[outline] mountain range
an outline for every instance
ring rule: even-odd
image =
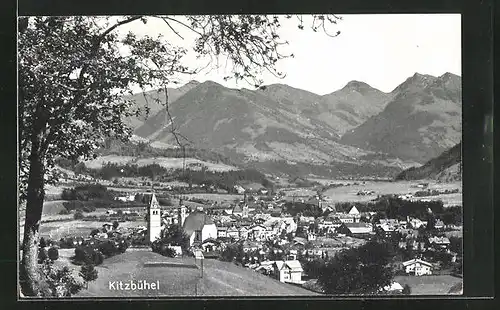
[[[323,96],[282,84],[271,84],[256,90],[242,89],[231,89],[211,81],[201,83],[192,81],[179,88],[168,89],[169,99],[169,111],[172,117],[173,125],[168,117],[164,105],[143,100],[144,94],[135,94],[139,107],[150,106],[150,116],[128,120],[136,135],[153,143],[175,145],[175,138],[171,131],[172,126],[187,139],[182,141],[190,146],[215,151],[247,165],[268,170],[280,166],[278,170],[313,174],[324,173],[335,176],[341,174],[394,175],[408,167],[424,163],[460,141],[461,131],[461,77],[449,73],[436,77],[416,73],[389,93],[385,93],[359,81],[351,81],[341,89]]]

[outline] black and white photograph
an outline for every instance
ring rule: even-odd
[[[362,297],[463,295],[463,257],[468,248],[463,246],[462,123],[462,24],[461,14],[364,14],[234,15],[28,16],[17,17],[18,141],[18,299],[229,297]]]

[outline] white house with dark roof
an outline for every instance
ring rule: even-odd
[[[197,211],[193,212],[185,219],[183,227],[184,231],[189,238],[189,247],[196,243],[200,243],[209,238],[217,239],[217,228],[213,220],[208,215],[203,212]]]
[[[298,260],[287,260],[285,261],[275,261],[273,265],[275,277],[281,282],[286,282],[290,283],[303,284],[302,278],[303,268]]]
[[[413,260],[406,261],[402,263],[404,267],[407,274],[412,274],[416,276],[429,275],[433,274],[432,273],[432,267],[433,267],[432,263],[427,262],[420,259],[411,259]]]

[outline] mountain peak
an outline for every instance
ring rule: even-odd
[[[455,74],[448,72],[447,72],[440,76],[439,75],[439,79],[445,81],[443,82],[451,81],[449,80],[457,81],[461,80],[461,77]]]
[[[437,78],[431,75],[426,74],[422,74],[417,72],[414,75],[406,79],[403,83],[396,87],[393,91],[403,91],[411,89],[422,89],[428,86],[434,82]]]
[[[342,89],[352,89],[359,90],[365,89],[369,89],[373,88],[369,85],[367,83],[355,80],[351,80],[353,81],[348,82],[344,88]]]

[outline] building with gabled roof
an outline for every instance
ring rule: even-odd
[[[339,227],[336,229],[337,233],[344,234],[353,237],[363,237],[370,236],[374,234],[373,229],[371,225],[367,223],[344,223]]]
[[[213,220],[208,215],[200,211],[196,211],[188,215],[184,222],[183,229],[186,234],[189,238],[189,246],[191,246],[195,243],[200,243],[209,238],[217,239],[217,228]]]
[[[432,267],[433,267],[432,263],[427,262],[420,259],[411,259],[413,260],[406,261],[401,264],[404,266],[406,274],[412,274],[416,276],[429,275],[433,274],[432,273]]]
[[[285,261],[275,261],[273,265],[274,269],[274,273],[277,279],[281,282],[285,282],[298,284],[302,284],[302,278],[303,268],[298,260],[287,260]]]

